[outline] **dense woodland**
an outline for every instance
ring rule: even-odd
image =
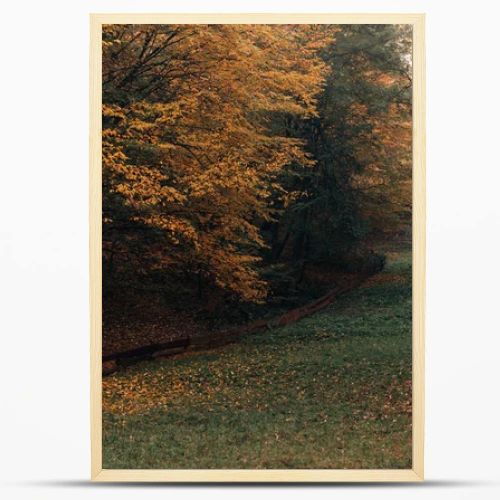
[[[155,293],[166,307],[173,304],[209,319],[214,324],[225,321],[243,322],[275,305],[285,308],[325,291],[329,278],[340,272],[358,273],[383,268],[384,256],[373,243],[409,238],[411,230],[411,27],[400,25],[109,25],[103,31],[103,286],[105,323],[117,303]]]

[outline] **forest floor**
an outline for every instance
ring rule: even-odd
[[[363,286],[347,294],[322,311],[289,326],[244,338],[239,342],[216,350],[196,352],[182,357],[140,363],[103,379],[103,467],[108,468],[405,468],[411,467],[411,316],[412,312],[411,251],[389,253],[386,269],[368,280]]]

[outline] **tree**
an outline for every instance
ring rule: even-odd
[[[200,294],[204,284],[228,291],[248,301],[260,301],[266,294],[266,284],[259,276],[256,266],[265,243],[259,231],[261,222],[272,220],[276,212],[271,202],[273,193],[283,191],[276,178],[291,164],[311,165],[312,161],[303,148],[304,140],[284,133],[273,125],[273,116],[281,114],[302,119],[316,115],[316,97],[323,83],[324,64],[317,56],[319,42],[315,26],[171,25],[111,25],[103,29],[103,257],[109,282],[161,270],[164,276],[181,276],[197,281]]]
[[[282,258],[303,266],[308,260],[327,261],[341,265],[352,260],[354,254],[363,253],[364,237],[375,230],[394,231],[405,229],[411,222],[411,27],[396,25],[342,25],[334,28],[334,40],[320,51],[325,67],[325,86],[318,103],[318,115],[305,120],[294,120],[289,126],[307,142],[307,149],[315,161],[313,168],[306,168],[301,164],[296,164],[292,172],[284,172],[281,181],[289,196],[281,206],[284,212],[279,222],[272,227],[272,245],[271,260]]]

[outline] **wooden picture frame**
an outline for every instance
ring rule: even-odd
[[[381,481],[385,482],[422,481],[424,477],[424,329],[425,295],[425,83],[424,14],[377,14],[91,14],[90,19],[90,245],[91,383],[91,478],[95,481],[209,482],[322,482]],[[413,250],[413,320],[412,351],[413,373],[412,468],[405,470],[342,470],[296,469],[278,470],[274,469],[242,470],[108,470],[102,468],[102,418],[101,414],[102,390],[102,266],[101,245],[102,241],[101,154],[101,65],[102,61],[101,48],[102,24],[161,24],[165,23],[186,24],[206,23],[213,24],[411,24],[413,28]]]

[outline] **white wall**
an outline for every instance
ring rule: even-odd
[[[428,253],[426,474],[428,485],[411,487],[381,487],[317,488],[313,490],[272,488],[271,494],[281,498],[299,498],[306,493],[322,497],[337,493],[343,498],[400,498],[500,498],[499,455],[500,277],[499,128],[498,1],[341,1],[273,2],[259,0],[238,4],[226,1],[73,1],[46,0],[42,2],[11,1],[2,5],[0,77],[1,92],[0,207],[0,387],[0,476],[5,480],[6,498],[130,498],[138,494],[157,498],[171,493],[221,499],[239,495],[242,500],[268,491],[264,489],[206,489],[147,487],[143,489],[84,484],[89,475],[89,422],[87,174],[88,97],[88,12],[160,12],[279,12],[427,12],[428,126]]]

